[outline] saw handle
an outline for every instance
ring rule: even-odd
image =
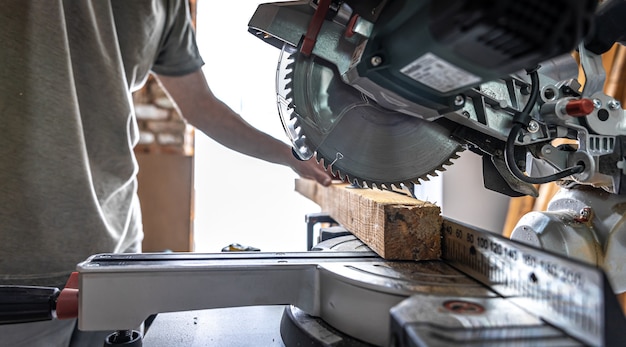
[[[626,45],[626,24],[623,19],[626,14],[626,3],[622,0],[612,0],[602,2],[597,9],[593,25],[593,29],[585,40],[585,47],[592,52],[596,54],[601,54],[607,52],[616,42],[622,45]]]
[[[54,318],[54,314],[56,307],[56,300],[60,293],[59,288],[30,286],[0,286],[0,324],[6,324],[21,323],[51,320]]]

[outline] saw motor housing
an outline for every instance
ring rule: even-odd
[[[574,49],[590,25],[596,1],[489,1],[468,1],[442,0],[405,1],[383,1],[371,10],[380,12],[374,23],[371,34],[354,55],[353,60],[359,61],[353,67],[361,78],[367,78],[375,84],[412,102],[436,110],[441,114],[459,108],[458,96],[462,96],[465,91],[482,83],[498,79]],[[347,6],[357,1],[346,1]]]

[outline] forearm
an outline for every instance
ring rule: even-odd
[[[219,143],[238,152],[270,162],[285,165],[290,165],[293,158],[290,147],[284,143],[253,127],[225,104],[218,100],[208,107],[206,112],[199,111],[198,116],[191,115],[188,119],[189,123]],[[212,115],[207,115],[208,111]]]
[[[292,154],[291,148],[284,143],[254,128],[225,104],[216,98],[210,90],[202,72],[199,70],[188,75],[176,77],[158,76],[159,80],[176,104],[184,118],[191,124],[216,141],[229,148],[244,154],[270,162],[288,166],[302,177],[314,179],[324,185],[329,185],[331,181],[330,174],[326,172],[324,168],[313,160],[305,161],[299,161]]]
[[[159,80],[174,100],[186,121],[222,145],[241,153],[277,164],[290,165],[291,150],[288,145],[254,128],[223,102],[214,97],[201,73],[194,73],[181,80],[177,77],[158,76]],[[185,83],[185,92],[177,92],[182,90],[180,84]]]

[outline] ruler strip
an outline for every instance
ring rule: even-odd
[[[604,274],[598,268],[508,239],[496,234],[474,228],[452,220],[446,219],[443,227],[442,258],[451,265],[487,286],[500,295],[508,299],[528,312],[537,315],[546,321],[589,345],[600,346],[605,345],[605,313],[606,307]]]

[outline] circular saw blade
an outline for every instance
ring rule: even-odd
[[[289,64],[279,64],[278,81],[283,78],[284,97],[291,111],[288,115],[281,112],[284,124],[290,123],[298,137],[297,142],[303,143],[316,153],[317,159],[323,162],[328,169],[353,183],[370,187],[388,187],[414,183],[427,179],[427,175],[436,175],[435,170],[444,171],[443,165],[452,165],[450,159],[457,158],[457,152],[463,151],[461,145],[451,137],[449,130],[435,123],[380,107],[376,102],[342,81],[338,76],[335,69],[319,58],[307,57],[296,52],[289,56]]]

